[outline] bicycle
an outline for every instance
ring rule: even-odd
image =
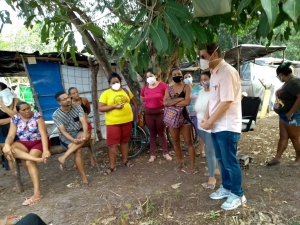
[[[191,121],[190,126],[191,124],[192,133],[192,137],[193,143],[195,147],[199,145],[200,143],[198,141],[198,136],[197,129],[193,123]],[[170,132],[169,127],[166,128],[167,139],[169,143],[172,147],[174,147]],[[183,150],[187,150],[186,146],[183,144],[181,145],[182,149]],[[183,138],[180,138],[180,141],[183,141]]]
[[[149,136],[147,131],[145,128],[139,127],[134,121],[133,127],[130,138],[129,143],[128,159],[132,159],[135,158],[144,152],[148,145],[148,138]]]

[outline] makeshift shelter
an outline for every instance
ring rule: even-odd
[[[28,77],[37,109],[41,112],[46,121],[49,135],[55,128],[52,119],[52,115],[59,106],[54,97],[55,93],[63,90],[67,92],[70,87],[76,87],[82,97],[86,97],[90,103],[92,102],[91,84],[91,69],[89,68],[88,57],[84,55],[76,54],[77,67],[74,66],[74,62],[70,59],[70,55],[68,53],[65,61],[62,60],[62,56],[58,53],[46,53],[41,55],[37,52],[30,54],[18,52],[14,52],[0,51],[0,77],[4,76],[9,77],[13,76],[17,77],[24,76]],[[108,88],[107,78],[103,70],[100,67],[97,78],[97,86],[98,98],[102,92]],[[106,137],[106,133],[104,115],[100,113],[101,132],[104,138]],[[91,112],[88,116],[93,123],[93,108],[91,104]],[[115,64],[112,64],[114,71],[119,73],[118,69]],[[123,79],[122,85],[126,86],[125,80]]]

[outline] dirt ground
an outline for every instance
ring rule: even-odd
[[[207,178],[203,176],[206,170],[205,159],[197,157],[197,163],[199,170],[199,174],[185,174],[176,170],[176,159],[170,162],[163,160],[161,151],[158,159],[152,164],[147,163],[148,157],[147,152],[134,160],[135,168],[125,168],[120,164],[117,171],[109,176],[97,173],[96,168],[90,167],[87,152],[84,154],[88,176],[93,186],[87,189],[81,188],[79,175],[77,171],[72,168],[73,160],[72,156],[67,162],[68,171],[60,172],[57,161],[58,155],[53,156],[46,165],[40,165],[42,199],[38,204],[28,207],[20,205],[25,197],[32,196],[32,186],[29,177],[21,167],[22,176],[25,192],[21,193],[14,193],[12,189],[15,183],[14,178],[2,168],[0,172],[0,218],[9,215],[25,215],[30,212],[34,212],[43,218],[46,223],[51,221],[55,225],[123,224],[145,225],[164,224],[195,224],[199,225],[206,224],[281,224],[300,225],[300,183],[299,178],[300,168],[289,167],[289,163],[293,160],[294,152],[291,144],[285,153],[281,164],[271,167],[266,167],[264,163],[274,155],[278,138],[278,116],[271,116],[258,121],[255,131],[242,134],[239,149],[242,153],[250,156],[254,159],[248,170],[243,170],[243,188],[248,201],[246,205],[235,210],[227,212],[220,210],[220,206],[224,200],[211,200],[208,196],[212,191],[205,190],[201,185]],[[98,159],[103,171],[107,165],[107,149],[98,149]],[[180,183],[179,187],[175,189],[172,185]],[[220,183],[220,177],[217,177],[217,188]],[[185,162],[189,162],[188,156]]]

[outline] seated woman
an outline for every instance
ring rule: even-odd
[[[72,104],[73,104],[81,106],[86,115],[86,118],[88,122],[88,131],[91,132],[93,128],[92,127],[91,123],[88,116],[90,113],[91,112],[89,100],[88,102],[87,98],[81,97],[80,96],[78,91],[77,88],[73,87],[71,87],[68,89],[68,93],[72,100]],[[94,166],[96,165],[95,161],[93,157],[91,149],[89,149],[89,153],[90,161],[91,165]],[[73,166],[76,167],[76,165]]]
[[[137,113],[138,111],[138,106],[136,101],[131,91],[123,89],[121,86],[122,78],[116,73],[112,73],[108,79],[108,81],[110,88],[102,93],[99,100],[99,104],[98,108],[100,112],[105,112],[106,129],[107,143],[109,150],[109,158],[110,166],[104,173],[104,175],[108,175],[116,170],[116,160],[118,153],[119,147],[122,155],[122,161],[125,167],[132,167],[135,165],[128,161],[128,154],[129,146],[128,144],[132,130],[132,126],[134,117],[130,103],[132,103],[135,107]]]
[[[171,70],[171,74],[174,84],[170,85],[168,89],[166,89],[164,100],[165,109],[164,120],[165,124],[169,127],[170,133],[174,144],[174,148],[181,171],[185,172],[184,168],[183,170],[184,164],[182,150],[180,142],[180,133],[182,134],[186,147],[187,145],[189,155],[191,162],[191,173],[195,174],[198,172],[195,167],[195,150],[192,139],[192,131],[190,125],[192,122],[188,115],[186,107],[190,104],[191,100],[191,86],[183,83],[183,77],[182,73],[180,69],[176,67]]]
[[[33,113],[30,108],[29,104],[25,102],[19,102],[16,107],[18,114],[14,116],[11,120],[9,132],[4,145],[3,151],[6,156],[8,160],[13,160],[17,158],[22,160],[22,164],[29,174],[33,184],[34,191],[34,195],[31,197],[26,199],[22,204],[25,205],[34,205],[41,199],[39,171],[38,170],[37,163],[46,163],[47,158],[50,157],[49,144],[46,127],[44,120],[38,112]],[[16,135],[19,140],[15,142],[14,141]]]
[[[6,137],[7,137],[10,125],[11,117],[12,117],[17,114],[16,109],[16,104],[20,101],[18,98],[14,98],[10,90],[7,86],[7,85],[1,82],[0,83],[0,148],[1,148],[3,148]],[[2,159],[6,170],[7,170],[11,169],[12,173],[14,173],[12,164],[13,163],[7,162],[6,158],[4,156]],[[8,168],[8,163],[9,163],[9,167]],[[1,153],[1,149],[0,149],[0,153]]]

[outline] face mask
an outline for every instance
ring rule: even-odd
[[[188,85],[192,84],[193,78],[191,77],[187,78],[184,79],[184,83]]]
[[[220,46],[218,46],[211,55],[209,59],[210,60],[202,59],[200,57],[200,68],[201,70],[205,70],[209,69],[209,62],[210,62],[214,61],[219,60],[217,59],[210,61],[211,58],[214,53],[215,52],[216,52],[219,47]]]
[[[147,83],[151,85],[153,85],[154,84],[156,80],[155,77],[148,77],[147,79]]]
[[[281,82],[282,82],[282,78],[279,76],[277,76],[278,80]]]
[[[176,83],[180,83],[181,82],[183,77],[181,76],[175,76],[174,78],[173,76],[173,81]]]
[[[13,96],[9,88],[7,88],[1,91],[0,92],[0,96],[2,99],[3,104],[6,106],[10,106],[12,104],[13,100]]]
[[[210,85],[210,81],[201,81],[201,85],[205,88],[209,88]]]
[[[120,89],[121,85],[120,83],[116,83],[112,85],[111,88],[116,91]]]

